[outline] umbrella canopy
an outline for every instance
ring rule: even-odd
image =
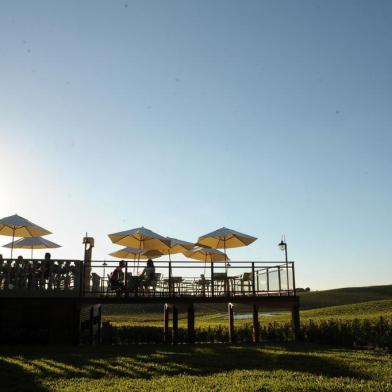
[[[11,243],[4,245],[4,247],[14,249],[12,248],[25,249],[30,249],[31,251],[31,258],[33,258],[33,250],[36,249],[43,249],[58,248],[62,246],[41,237],[26,237],[28,238],[23,238]]]
[[[223,249],[239,247],[246,246],[252,243],[257,240],[257,238],[249,235],[238,232],[234,230],[223,227],[217,230],[199,237],[198,242],[199,244],[209,246],[215,248],[223,248]]]
[[[166,238],[150,230],[143,227],[137,228],[108,235],[112,242],[116,244],[132,247],[139,249],[148,250],[159,250],[161,251],[170,248],[170,241]]]
[[[223,261],[224,262],[228,260],[229,260],[226,254],[218,250],[213,248],[209,248],[201,246],[195,246],[195,247],[187,251],[183,252],[184,255],[189,258],[206,262],[219,262]]]
[[[0,234],[3,235],[17,237],[34,237],[46,235],[51,234],[51,232],[18,215],[13,215],[0,219]]]
[[[14,248],[27,249],[43,249],[58,248],[62,246],[41,237],[30,237],[28,238],[23,238],[16,241],[15,242],[4,245],[4,247],[8,248],[12,248],[12,243]]]
[[[124,259],[135,259],[137,258],[142,260],[151,259],[157,258],[163,255],[160,251],[154,250],[145,250],[134,248],[128,247],[124,248],[114,252],[110,253],[111,256]]]
[[[46,235],[51,234],[51,232],[18,215],[13,215],[0,219],[0,235],[12,236],[12,244],[14,241],[14,237],[24,237],[22,238],[30,237],[34,237]],[[11,259],[13,252],[13,245],[11,245]]]
[[[169,254],[169,255],[178,253],[182,253],[187,251],[195,247],[195,244],[190,242],[185,241],[170,237],[166,237],[166,239],[170,241],[170,245],[169,248],[163,249],[161,250],[163,254]]]

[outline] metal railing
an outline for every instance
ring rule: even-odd
[[[242,261],[232,261],[227,265],[221,262],[167,261],[155,261],[153,269],[146,268],[146,262],[128,261],[123,268],[119,268],[119,261],[93,261],[89,264],[79,260],[38,259],[32,260],[24,259],[0,259],[0,296],[26,295],[45,296],[57,296],[120,297],[201,297],[212,298],[226,296],[234,297],[247,296],[295,296],[295,281],[294,262]]]

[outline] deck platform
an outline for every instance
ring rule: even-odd
[[[19,321],[20,329],[33,328],[40,330],[51,330],[50,323],[54,329],[59,328],[57,320],[62,320],[58,309],[62,309],[70,320],[67,336],[72,336],[73,342],[86,335],[87,327],[90,342],[96,341],[94,330],[100,331],[100,304],[163,304],[164,336],[167,332],[169,316],[171,311],[174,333],[172,343],[176,341],[176,330],[178,326],[178,308],[187,309],[189,341],[194,333],[194,304],[203,303],[225,303],[228,307],[230,334],[234,336],[233,305],[238,304],[249,304],[253,310],[254,342],[258,341],[258,312],[263,309],[284,309],[292,312],[292,323],[295,336],[299,334],[299,298],[296,294],[295,283],[294,262],[231,262],[229,266],[224,263],[197,263],[186,261],[160,261],[155,263],[155,272],[153,278],[146,279],[141,263],[134,262],[128,263],[119,271],[120,281],[114,285],[111,279],[111,272],[118,267],[118,262],[83,260],[39,260],[3,259],[0,265],[0,335],[11,325],[17,326]],[[25,321],[32,317],[43,320],[42,325]],[[79,331],[77,339],[74,331]],[[53,330],[49,335],[54,336]]]

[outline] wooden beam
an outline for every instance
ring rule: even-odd
[[[195,322],[194,307],[193,303],[190,303],[187,310],[188,314],[188,325],[187,323],[188,331],[188,343],[191,344],[195,342]]]
[[[174,304],[172,307],[172,319],[173,324],[172,331],[172,344],[177,344],[178,340],[178,309]]]
[[[257,304],[253,304],[253,328],[252,333],[253,343],[259,343],[260,333],[260,329],[258,315],[258,306]]]
[[[228,305],[228,312],[229,330],[229,343],[233,343],[235,342],[234,327],[234,320],[233,309],[233,305],[234,304],[230,303]]]
[[[291,310],[292,318],[291,322],[295,340],[300,340],[300,316],[299,307],[298,305],[294,305]]]
[[[167,303],[165,304],[164,305],[164,310],[163,319],[164,323],[163,334],[163,339],[164,343],[168,343],[169,341],[169,325],[170,309],[169,305]]]

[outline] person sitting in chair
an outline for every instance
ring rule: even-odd
[[[145,267],[140,275],[141,282],[140,286],[148,291],[148,287],[153,285],[155,282],[155,267],[153,262],[150,258],[147,261],[147,266]]]
[[[119,296],[123,293],[125,288],[124,281],[124,274],[123,269],[125,266],[125,261],[121,260],[118,265],[112,272],[109,276],[109,280],[110,288],[113,290],[115,290],[117,295]]]

